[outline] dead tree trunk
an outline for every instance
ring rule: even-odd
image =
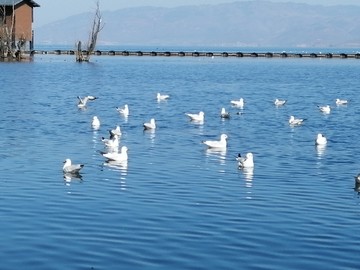
[[[96,12],[94,17],[91,31],[89,35],[89,39],[87,43],[86,50],[82,50],[82,42],[80,41],[77,42],[76,59],[77,62],[81,62],[86,61],[86,62],[90,61],[90,58],[93,53],[95,49],[98,36],[99,32],[103,29],[104,25],[102,23],[102,16],[100,11],[99,2],[97,2]]]

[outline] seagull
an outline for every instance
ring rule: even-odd
[[[82,98],[79,96],[76,97],[79,99],[78,105],[76,105],[80,108],[82,108],[86,107],[86,105],[88,101],[92,101],[97,99],[97,97],[91,96],[86,96],[83,98]]]
[[[151,121],[143,124],[145,130],[152,130],[156,128],[155,119],[153,118],[150,120]]]
[[[119,113],[124,115],[126,118],[129,114],[129,108],[127,104],[125,104],[123,108],[116,107],[116,109]]]
[[[242,108],[244,107],[244,100],[245,99],[241,98],[238,100],[231,100],[230,103],[234,106]]]
[[[163,94],[157,93],[157,101],[164,101],[168,99],[169,97],[170,99],[170,96],[166,94]]]
[[[122,135],[121,130],[119,125],[117,125],[115,129],[113,129],[109,130],[110,136],[114,136],[115,135],[120,136]]]
[[[354,177],[355,179],[355,184],[360,185],[360,172],[358,175]]]
[[[296,126],[304,124],[302,123],[307,119],[303,119],[295,118],[295,117],[291,115],[289,120],[289,124],[292,126]]]
[[[122,146],[120,152],[116,152],[106,153],[101,152],[102,156],[106,158],[110,161],[115,161],[120,162],[127,161],[128,159],[128,153],[127,155],[128,148],[126,146]]]
[[[91,123],[93,129],[98,130],[100,127],[100,121],[98,117],[97,116],[93,116],[92,123],[92,125]]]
[[[226,119],[230,118],[230,113],[228,112],[226,112],[225,108],[222,108],[221,110],[220,117],[222,118],[226,118]]]
[[[226,148],[227,146],[227,140],[228,136],[225,134],[221,134],[220,139],[219,141],[215,141],[211,140],[202,141],[202,143],[208,146],[208,148],[215,148],[217,149],[222,148]]]
[[[101,139],[103,143],[104,143],[106,147],[111,148],[113,149],[118,147],[119,145],[119,136],[117,135],[113,135],[108,139],[107,139],[103,137],[101,138],[103,139]]]
[[[284,104],[288,101],[286,100],[281,100],[277,98],[276,98],[274,102],[275,106],[281,106],[286,105]]]
[[[342,99],[337,98],[335,102],[337,106],[338,105],[347,105],[348,104],[348,100]]]
[[[202,122],[204,121],[204,113],[205,112],[201,111],[197,114],[191,113],[186,113],[186,114],[190,119],[191,121]]]
[[[80,171],[84,166],[83,164],[72,164],[71,160],[68,158],[66,159],[65,159],[63,167],[63,172],[66,173],[74,174],[78,174]]]
[[[318,145],[325,145],[327,144],[327,140],[325,136],[323,134],[319,133],[318,132],[317,137],[315,141],[315,144]]]
[[[325,105],[327,106],[318,106],[319,110],[324,113],[327,114],[329,114],[331,110],[331,109],[329,105]]]
[[[249,153],[246,154],[245,158],[240,156],[242,155],[239,153],[237,158],[236,159],[238,162],[238,166],[242,168],[252,168],[254,167],[253,154],[249,152]]]

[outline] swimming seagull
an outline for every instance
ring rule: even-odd
[[[277,98],[276,98],[274,102],[275,106],[279,106],[277,107],[285,105],[285,103],[288,101],[284,100],[281,100]]]
[[[108,139],[107,139],[103,137],[101,138],[103,139],[101,139],[105,146],[112,149],[117,148],[119,145],[119,136],[117,135],[113,135]]]
[[[326,106],[318,106],[319,110],[324,113],[327,114],[329,114],[331,110],[331,107],[328,105],[324,105]]]
[[[204,121],[204,115],[205,115],[203,111],[201,111],[197,114],[191,113],[186,113],[186,114],[190,119],[191,121],[202,122]]]
[[[65,173],[74,174],[78,174],[80,171],[84,166],[83,164],[72,164],[71,160],[68,158],[64,160],[63,171]]]
[[[98,130],[100,127],[100,121],[98,117],[97,116],[93,116],[92,123],[92,125],[91,123],[93,129]]]
[[[114,136],[115,135],[120,136],[122,135],[121,130],[119,125],[117,125],[115,129],[113,129],[109,130],[110,136]]]
[[[295,117],[291,115],[289,120],[289,124],[292,126],[296,126],[304,124],[303,123],[306,119],[295,118]]]
[[[323,134],[319,133],[318,132],[317,137],[315,141],[315,144],[318,145],[326,145],[327,143],[327,139]]]
[[[157,101],[164,101],[168,99],[169,99],[170,96],[166,94],[163,94],[157,93]]]
[[[209,140],[203,141],[201,142],[209,147],[207,148],[217,148],[215,149],[226,148],[227,146],[227,140],[228,136],[225,134],[221,134],[220,138],[221,139],[217,141],[213,140]]]
[[[110,161],[116,161],[120,162],[127,161],[128,159],[128,148],[126,146],[122,146],[120,152],[115,152],[107,153],[101,152],[102,156],[106,158]]]
[[[116,109],[119,113],[124,115],[126,118],[129,114],[129,108],[127,104],[125,104],[123,108],[116,107]]]
[[[348,100],[342,99],[337,98],[335,102],[337,106],[338,105],[347,105],[348,104]]]
[[[250,151],[249,153],[247,153],[245,157],[242,157],[240,153],[239,153],[237,158],[236,159],[238,162],[238,166],[241,168],[253,168],[254,166],[253,155]]]
[[[82,108],[86,107],[86,105],[88,101],[92,101],[97,99],[97,97],[91,96],[86,96],[83,98],[82,98],[79,96],[76,97],[79,99],[78,105],[76,105],[80,108]]]
[[[360,172],[358,175],[354,177],[355,179],[355,183],[358,185],[360,185]]]
[[[244,100],[245,99],[241,98],[238,100],[231,100],[230,103],[234,106],[242,108],[244,107]]]
[[[230,118],[230,113],[228,112],[226,112],[225,108],[222,108],[221,110],[220,117],[223,118],[227,119]]]
[[[149,121],[151,122],[144,123],[143,126],[145,130],[154,130],[156,127],[155,119],[153,118]]]

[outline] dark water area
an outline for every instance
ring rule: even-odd
[[[124,57],[94,56],[91,63],[76,63],[74,56],[36,55],[31,63],[0,63],[2,81],[0,105],[0,154],[1,166],[0,187],[0,226],[2,233],[0,249],[1,269],[321,269],[357,269],[360,235],[360,198],[354,187],[354,176],[360,172],[359,151],[359,61],[354,59],[292,59]],[[128,146],[129,161],[124,165],[108,164],[99,152],[104,150],[103,138],[117,125],[121,127],[120,145]],[[64,178],[62,167],[65,158],[71,158],[74,163],[84,163],[80,178]],[[201,142],[205,140],[217,140],[222,133],[228,134],[228,145],[225,151],[209,151]],[[255,166],[253,170],[238,169],[236,155],[253,152]],[[191,123],[185,114],[205,111],[204,124]],[[77,96],[98,96],[84,109],[77,108]],[[326,147],[315,147],[314,141],[318,132],[329,138]],[[302,126],[292,127],[287,123],[290,115],[307,119]],[[156,131],[144,131],[142,124],[156,118]],[[246,101],[243,109],[232,107],[229,101],[242,98]],[[126,119],[115,108],[129,104],[130,114]],[[99,130],[92,130],[91,119],[97,115],[102,123]],[[157,103],[156,92],[170,94],[170,100]],[[332,107],[330,115],[321,113],[318,106],[328,104]],[[335,98],[349,99],[349,105],[336,107]],[[230,112],[230,119],[221,119],[219,115],[223,106]],[[275,98],[287,99],[287,103],[281,107],[273,106]]]

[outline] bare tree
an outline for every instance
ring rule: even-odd
[[[21,61],[23,52],[26,45],[26,40],[24,36],[20,36],[16,41],[15,30],[15,5],[14,0],[12,6],[5,5],[0,6],[0,59],[12,60],[16,60]]]
[[[102,16],[100,10],[99,2],[97,2],[96,5],[96,9],[92,25],[91,31],[89,35],[89,39],[85,50],[82,49],[82,42],[80,41],[77,42],[76,59],[77,62],[90,61],[90,57],[93,53],[95,49],[99,32],[103,29],[104,25],[103,23],[102,25]]]

